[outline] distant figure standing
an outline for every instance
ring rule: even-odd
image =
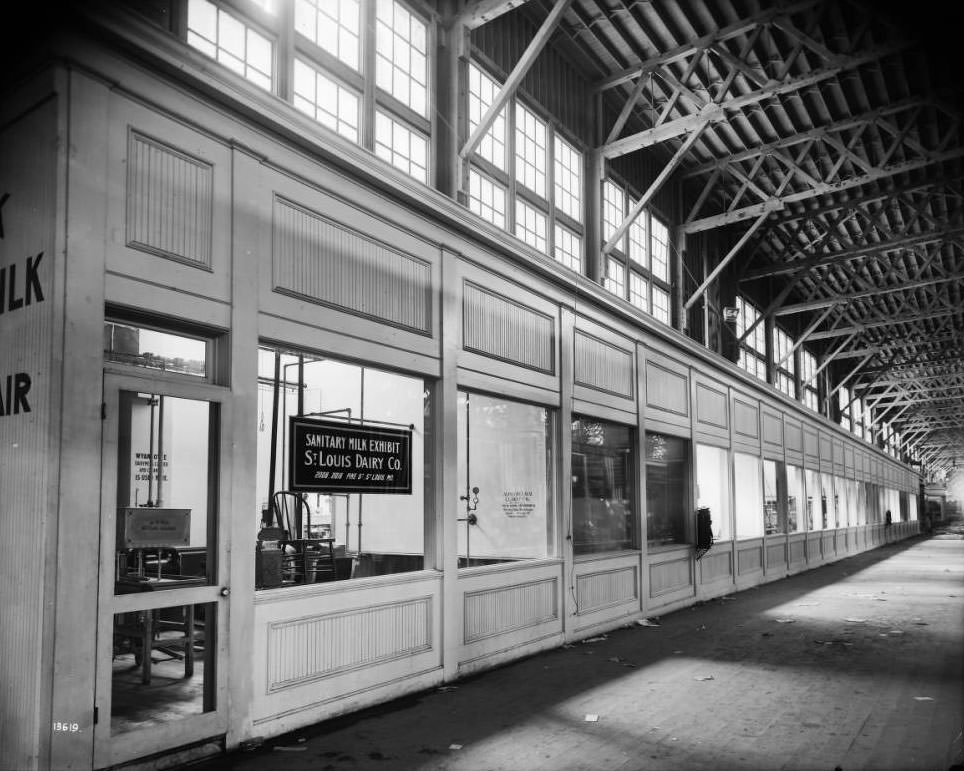
[[[885,513],[885,527],[890,527],[892,523],[892,515],[889,509]]]

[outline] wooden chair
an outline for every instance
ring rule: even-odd
[[[310,533],[311,512],[307,502],[300,494],[289,491],[278,491],[273,495],[272,504],[277,525],[286,531],[287,536],[278,542],[283,554],[282,563],[283,578],[288,583],[311,583],[336,579],[336,571],[333,544],[333,538],[311,538],[306,536]]]

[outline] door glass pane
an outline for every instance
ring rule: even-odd
[[[551,462],[550,420],[548,410],[542,407],[460,391],[458,417],[458,458],[460,499],[457,503],[460,567],[552,556],[554,539],[549,477]]]
[[[209,582],[214,574],[208,533],[212,525],[210,471],[213,461],[210,444],[212,405],[207,402],[154,394],[124,391],[120,393],[119,407],[116,531],[115,554],[115,592],[119,594],[172,588]]]
[[[172,720],[211,711],[215,708],[213,693],[214,669],[213,662],[216,603],[193,605],[174,605],[158,609],[134,611],[114,614],[112,650],[111,734],[165,724]]]

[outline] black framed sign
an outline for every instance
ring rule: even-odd
[[[292,416],[289,420],[289,489],[295,492],[342,492],[412,494],[411,444],[412,431],[371,425],[355,425],[342,422],[304,417]]]

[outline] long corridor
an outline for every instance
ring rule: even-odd
[[[943,771],[962,761],[961,732],[964,721],[964,538],[949,532],[895,543],[801,574],[556,649],[450,685],[266,741],[259,746],[195,766],[198,771],[278,769],[416,771],[573,771],[802,769],[931,769]]]

